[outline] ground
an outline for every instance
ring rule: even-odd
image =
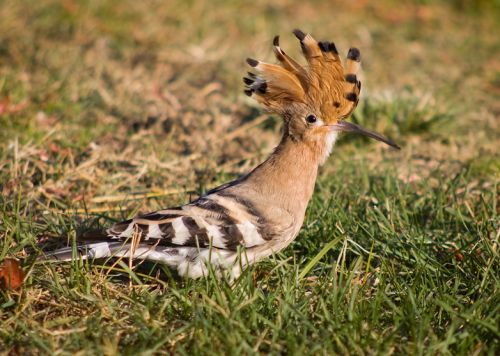
[[[19,257],[27,273],[24,286],[18,291],[0,291],[0,353],[125,354],[174,352],[188,354],[222,353],[405,354],[500,354],[499,230],[500,58],[498,1],[295,1],[106,1],[5,1],[0,3],[0,257]],[[40,246],[55,241],[71,243],[79,230],[108,226],[114,221],[165,206],[186,202],[210,188],[250,170],[268,154],[280,137],[280,118],[268,115],[243,94],[242,76],[247,72],[246,57],[272,61],[272,37],[280,33],[282,48],[296,57],[300,51],[291,33],[295,27],[312,33],[317,39],[334,41],[342,54],[352,45],[361,49],[363,68],[361,101],[351,120],[387,134],[403,147],[398,152],[376,142],[350,136],[342,137],[321,173],[301,232],[296,241],[283,252],[250,268],[234,283],[212,279],[179,281],[161,266],[130,264],[34,264]]]

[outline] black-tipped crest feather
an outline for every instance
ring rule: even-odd
[[[255,67],[259,64],[259,61],[256,60],[251,58],[247,58],[246,61],[250,66]]]
[[[303,41],[306,36],[306,34],[299,29],[295,29],[294,31],[293,29],[293,34],[301,41]]]
[[[357,62],[360,62],[361,58],[360,57],[360,52],[358,48],[352,47],[354,48],[350,48],[347,57],[348,59],[353,60]]]

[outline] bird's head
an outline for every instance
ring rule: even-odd
[[[338,132],[355,132],[378,140],[396,148],[400,148],[395,143],[379,134],[366,129],[360,126],[343,120],[351,114],[357,105],[361,88],[361,83],[357,75],[360,64],[360,51],[356,48],[350,48],[343,66],[334,42],[318,42],[310,35],[295,29],[294,34],[299,39],[304,56],[308,62],[308,66],[302,66],[286,54],[279,46],[279,36],[275,37],[273,42],[275,54],[280,64],[270,64],[249,58],[247,62],[257,73],[250,72],[244,79],[246,86],[245,94],[254,97],[271,112],[275,112],[283,117],[285,124],[285,134],[293,139],[300,140],[326,152],[327,156],[336,137]]]

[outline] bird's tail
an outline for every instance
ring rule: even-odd
[[[104,241],[102,242],[90,243],[62,248],[45,253],[38,258],[38,262],[49,261],[62,261],[106,259],[115,258],[127,258],[147,260],[162,263],[168,266],[176,268],[187,261],[193,260],[190,256],[195,253],[195,248],[181,248],[159,246],[140,243],[117,241]]]
[[[86,260],[118,258],[128,258],[151,261],[161,263],[177,271],[180,277],[184,277],[197,278],[208,275],[207,263],[213,265],[220,274],[219,267],[225,268],[230,268],[231,278],[237,277],[241,272],[241,268],[245,263],[241,266],[236,262],[238,254],[233,251],[216,249],[189,247],[169,247],[145,244],[143,243],[136,244],[127,242],[113,241],[89,243],[86,244],[63,248],[46,253],[38,258],[38,262],[61,261]]]

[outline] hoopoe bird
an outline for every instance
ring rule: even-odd
[[[356,48],[349,49],[344,67],[334,42],[318,42],[310,35],[295,29],[294,34],[298,39],[308,66],[302,66],[286,54],[279,45],[279,36],[273,38],[274,52],[279,64],[271,64],[248,58],[247,63],[254,69],[243,79],[246,86],[245,93],[254,98],[270,112],[280,115],[284,122],[283,133],[280,143],[266,160],[244,176],[215,188],[190,203],[137,216],[129,220],[117,223],[107,230],[99,242],[85,244],[77,248],[79,258],[93,259],[114,257],[150,260],[165,264],[177,271],[180,276],[195,278],[208,275],[209,264],[218,275],[227,272],[235,279],[245,267],[286,248],[296,237],[302,225],[308,203],[312,196],[319,167],[327,159],[340,132],[355,132],[383,142],[398,149],[395,143],[379,134],[343,120],[351,114],[357,105],[361,88],[357,73],[360,66],[360,51]],[[71,261],[75,256],[72,248],[68,247],[48,254],[45,258]]]

